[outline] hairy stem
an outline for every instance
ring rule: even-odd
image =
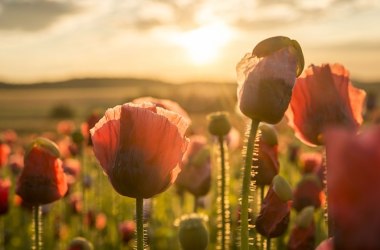
[[[136,198],[136,228],[137,242],[136,249],[139,250],[143,250],[144,248],[144,231],[143,212],[143,198]]]

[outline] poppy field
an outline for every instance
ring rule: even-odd
[[[237,83],[218,84],[214,83],[174,85],[152,80],[126,79],[83,79],[77,82],[66,82],[20,87],[0,85],[0,239],[0,249],[55,249],[59,250],[98,249],[161,249],[165,250],[240,249],[287,249],[291,250],[368,249],[380,249],[379,181],[380,171],[380,138],[379,115],[376,102],[377,86],[354,84],[346,67],[338,63],[305,66],[301,43],[286,37],[271,37],[259,43],[236,64]]]

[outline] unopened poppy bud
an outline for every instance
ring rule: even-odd
[[[279,175],[278,175],[273,178],[273,189],[274,191],[281,200],[285,202],[291,200],[292,200],[293,195],[292,194],[292,190],[290,185],[286,180],[286,179]]]
[[[314,207],[312,206],[307,206],[309,207],[305,207],[297,216],[295,220],[295,222],[298,227],[307,228],[312,223],[314,214]]]
[[[193,249],[201,250],[206,249],[208,244],[208,232],[205,225],[205,221],[207,221],[207,217],[194,213],[192,214],[185,215],[180,218],[178,223],[179,229],[179,239],[181,246],[184,250],[195,250]]]
[[[90,242],[86,239],[82,237],[76,237],[71,241],[69,245],[68,250],[93,250],[94,248],[91,242]]]
[[[209,124],[208,129],[211,134],[217,136],[223,136],[227,135],[231,128],[231,125],[228,118],[228,113],[224,112],[215,112],[208,115]]]
[[[37,147],[43,149],[43,150],[48,152],[52,156],[58,158],[60,157],[60,152],[57,145],[55,143],[48,139],[41,137],[38,138],[33,141],[33,142],[28,145],[25,151],[25,157],[27,157],[33,148]]]
[[[272,125],[264,124],[260,124],[259,128],[261,132],[261,140],[267,144],[267,145],[272,146],[278,145],[278,142],[277,133],[275,129]]]

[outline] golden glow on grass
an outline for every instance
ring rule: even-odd
[[[222,48],[231,38],[231,32],[229,28],[223,24],[219,23],[214,24],[206,25],[193,30],[184,33],[176,40],[187,52],[189,57],[193,63],[200,65],[206,64],[210,63],[216,59]]]

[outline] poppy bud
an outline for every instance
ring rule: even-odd
[[[203,250],[207,248],[208,242],[208,232],[205,225],[205,221],[207,218],[201,215],[192,213],[194,214],[183,215],[179,220],[179,240],[181,245],[184,250],[192,250],[196,249],[199,250]]]
[[[295,226],[292,230],[290,236],[287,247],[288,250],[314,250],[315,238],[315,225],[313,219],[314,207],[310,206],[303,209],[296,217]]]
[[[321,193],[323,190],[322,184],[319,179],[315,174],[306,174],[300,181],[297,185],[295,189],[294,194],[293,206],[297,211],[301,211],[304,208],[308,206],[312,206],[318,209],[321,205]]]
[[[208,129],[211,134],[215,136],[224,136],[228,134],[231,128],[231,125],[228,118],[228,113],[224,112],[215,112],[208,115],[209,124]]]
[[[292,190],[289,184],[282,176],[278,175],[273,178],[273,189],[274,191],[280,199],[284,202],[291,200],[293,196],[292,194]]]
[[[24,201],[33,205],[40,205],[53,202],[64,196],[68,188],[66,179],[62,167],[62,161],[58,158],[60,154],[57,145],[48,139],[42,138],[37,138],[28,146],[25,152],[24,161],[25,165],[17,184],[16,192]]]
[[[238,82],[238,95],[239,107],[243,114],[252,119],[273,124],[279,122],[282,118],[290,102],[293,87],[297,76],[302,72],[304,65],[302,50],[297,42],[286,37],[279,36],[266,39],[256,46],[251,54],[246,54],[237,66]]]
[[[71,241],[69,245],[68,250],[93,250],[94,248],[91,242],[90,242],[86,239],[82,237],[76,237]]]

